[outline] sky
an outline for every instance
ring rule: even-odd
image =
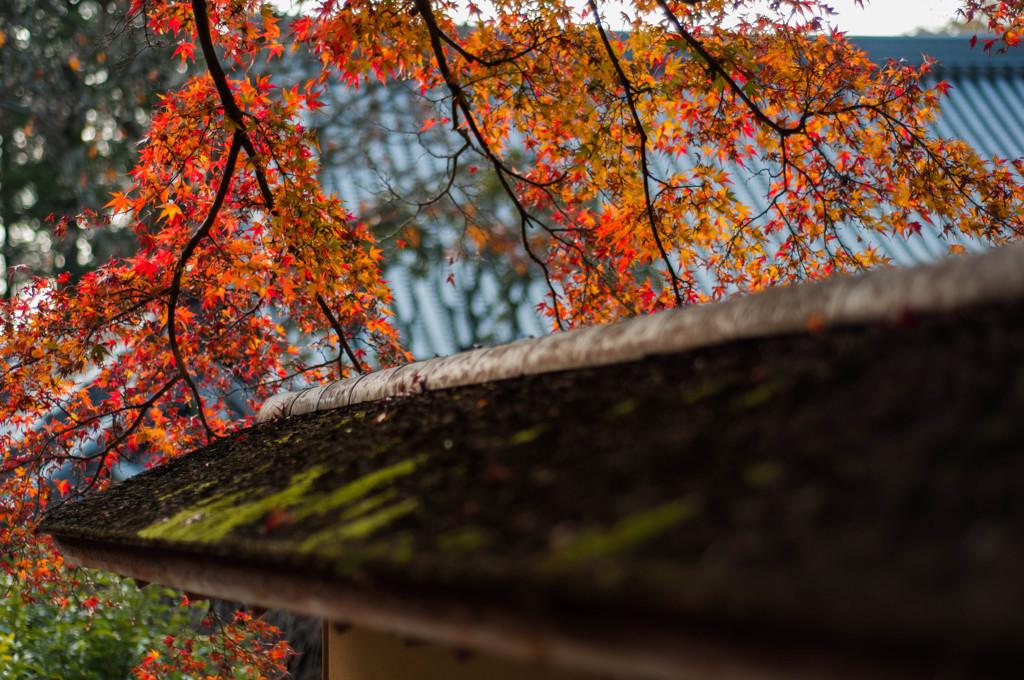
[[[851,35],[900,35],[912,32],[919,28],[937,29],[954,17],[959,4],[958,0],[874,0],[862,9],[856,6],[854,0],[832,0],[831,5],[839,14],[834,21],[840,29]]]

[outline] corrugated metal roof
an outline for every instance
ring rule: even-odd
[[[866,52],[872,61],[881,63],[889,59],[906,61],[912,64],[923,63],[925,55],[937,62],[935,71],[937,76],[942,78],[988,76],[1004,73],[1015,73],[1018,77],[1024,73],[1024,51],[1019,48],[1010,49],[1004,54],[997,54],[995,50],[987,52],[983,49],[984,37],[980,37],[976,45],[972,48],[969,36],[931,35],[886,37],[872,36],[851,36],[850,40]]]
[[[547,290],[540,282],[518,281],[510,288],[507,280],[502,284],[487,263],[471,257],[456,261],[450,269],[440,266],[413,268],[407,259],[391,265],[386,274],[393,284],[399,326],[417,358],[446,355],[481,342],[494,343],[547,332],[547,324],[534,310]],[[980,43],[972,49],[968,37],[925,36],[919,37],[853,37],[875,63],[891,59],[922,63],[925,54],[937,60],[933,76],[950,84],[949,95],[933,128],[939,137],[964,140],[985,156],[1024,157],[1024,50],[1017,49],[1003,55],[986,53]],[[326,170],[324,183],[353,207],[370,204],[382,205],[380,197],[394,190],[383,202],[395,210],[395,193],[423,200],[444,184],[446,144],[454,139],[416,134],[421,121],[433,115],[428,107],[417,112],[416,95],[399,83],[387,88],[363,88],[356,97],[343,95],[344,107],[354,107],[355,113],[328,130],[330,138],[363,136],[359,155],[365,162],[350,161]],[[950,235],[943,235],[940,227],[925,224],[920,233],[904,237],[862,233],[847,225],[838,235],[842,243],[853,250],[875,245],[897,266],[937,260],[947,254]],[[757,213],[766,207],[767,178],[736,168],[733,187],[738,197]],[[427,215],[425,228],[445,231],[442,240],[452,244],[459,239],[459,225]],[[954,241],[973,251],[983,246],[957,234]],[[704,286],[714,285],[709,277],[698,277]],[[468,200],[466,192],[455,188],[461,199]]]

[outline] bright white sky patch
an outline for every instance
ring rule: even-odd
[[[870,3],[866,3],[863,9],[857,6],[854,0],[832,0],[831,5],[840,14],[832,19],[839,29],[851,35],[899,35],[911,33],[920,28],[935,30],[945,25],[956,16],[956,11],[960,4],[959,0],[876,0]]]

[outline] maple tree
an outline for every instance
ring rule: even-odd
[[[206,68],[159,101],[127,190],[115,193],[105,211],[56,222],[55,229],[129,227],[137,237],[138,251],[72,281],[67,275],[34,279],[1,307],[0,522],[1,568],[28,588],[46,589],[70,577],[48,543],[31,532],[42,510],[108,484],[112,466],[127,459],[156,464],[249,422],[236,406],[249,413],[273,392],[407,360],[392,322],[380,251],[367,225],[319,185],[319,146],[307,119],[321,107],[324,88],[336,78],[353,90],[369,80],[409,82],[440,105],[422,127],[446,126],[462,141],[448,158],[449,168],[487,172],[510,203],[516,228],[472,231],[479,247],[541,272],[549,291],[539,306],[556,328],[596,323],[882,263],[876,249],[848,249],[837,233],[852,224],[865,233],[904,234],[926,221],[989,245],[1015,240],[1024,231],[1022,160],[984,159],[961,141],[935,138],[928,130],[946,86],[926,84],[930,65],[873,64],[842,35],[828,30],[828,5],[817,0],[778,0],[768,3],[716,0],[634,0],[613,31],[598,0],[577,7],[562,0],[497,0],[483,6],[436,0],[321,0],[286,25],[272,6],[257,0],[132,0],[125,15],[175,46],[175,58]],[[994,34],[976,47],[994,52],[1019,43],[1024,2],[963,1],[963,18],[984,21]],[[768,177],[767,208],[757,212],[737,198],[730,185],[743,174]],[[260,72],[267,59],[312,58],[314,73],[290,83]],[[230,637],[241,660],[245,640],[262,640],[259,623],[243,617]],[[148,678],[161,653],[152,649],[135,673]],[[710,295],[693,285],[698,271],[715,282]]]

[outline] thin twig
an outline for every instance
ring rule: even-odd
[[[344,352],[349,358],[356,370],[361,373],[366,372],[346,340],[343,329],[324,299],[320,294],[316,294],[316,301],[323,314],[328,320],[335,332],[339,340]]]
[[[534,219],[529,213],[508,181],[509,176],[537,187],[542,187],[546,185],[529,179],[509,169],[495,154],[479,128],[475,117],[462,88],[451,72],[442,45],[443,32],[439,28],[429,0],[414,0],[415,9],[422,18],[427,28],[436,62],[445,84],[452,96],[454,111],[461,110],[471,133],[490,162],[503,189],[512,202],[520,218],[520,236],[525,251],[530,259],[541,268],[548,288],[552,296],[553,309],[557,326],[561,329],[563,325],[558,305],[558,295],[551,280],[547,265],[533,251],[528,239],[527,227]]]
[[[111,443],[107,445],[102,453],[95,473],[90,481],[81,493],[85,493],[92,489],[98,481],[106,460],[110,453],[124,442],[141,424],[149,410],[159,399],[177,383],[179,377],[172,378],[147,400],[138,406],[138,413],[133,421],[126,430],[117,436]]]

